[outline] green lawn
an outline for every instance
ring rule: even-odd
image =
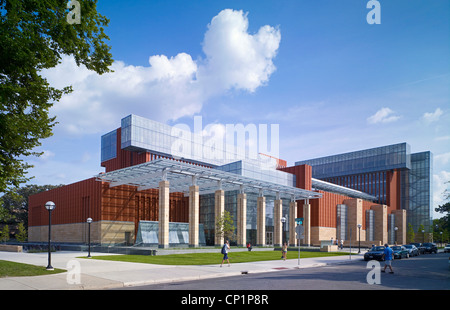
[[[48,270],[47,271],[45,267],[26,264],[0,260],[0,278],[5,277],[33,276],[53,274],[58,273],[64,272],[67,270],[58,269],[56,268],[52,271]]]
[[[117,255],[93,256],[92,259],[108,260],[130,262],[166,265],[199,265],[220,264],[223,256],[219,251],[216,253],[202,253],[176,254],[149,256],[141,255]],[[281,251],[245,251],[233,252],[231,251],[228,255],[231,263],[255,262],[258,261],[277,260],[281,259]],[[336,252],[313,252],[301,251],[300,258],[319,257],[331,256],[348,255],[348,253]],[[289,251],[287,255],[287,259],[298,259],[298,252],[294,251]]]

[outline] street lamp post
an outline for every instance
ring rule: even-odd
[[[395,232],[395,244],[397,244],[397,235],[398,227],[396,227],[394,228]]]
[[[423,242],[424,244],[424,232],[426,231],[422,230],[423,240],[422,244]]]
[[[49,201],[45,204],[45,208],[49,211],[49,219],[48,238],[48,265],[46,268],[46,270],[54,270],[54,269],[51,265],[51,214],[52,212],[55,208],[55,203],[51,201]]]
[[[92,222],[92,218],[88,218],[87,220],[88,226],[88,256],[86,257],[91,257],[90,252],[91,252],[91,248],[90,233],[90,226]]]
[[[359,237],[358,236],[359,241],[358,254],[361,253],[360,248],[360,242],[361,240],[360,235],[360,231],[362,226],[363,225],[359,224],[356,226],[358,227]]]
[[[436,232],[437,234],[439,230],[438,229],[438,224],[435,225]],[[433,232],[432,237],[433,242],[434,242],[434,238],[435,234]],[[436,233],[436,235],[436,240],[438,237]],[[437,240],[436,241],[437,243]]]
[[[285,239],[284,241],[285,237],[284,234],[285,229],[284,225],[285,227],[286,218],[284,217],[281,218],[282,228],[282,245],[284,245]]]

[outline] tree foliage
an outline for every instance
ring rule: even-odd
[[[221,216],[220,214],[217,218],[215,233],[225,239],[230,240],[234,240],[235,238],[235,229],[233,218],[230,212],[225,210]]]
[[[411,223],[408,223],[407,232],[407,238],[408,242],[412,242],[411,243],[415,242],[415,235],[414,230]]]
[[[3,195],[0,199],[0,223],[13,225],[16,226],[21,222],[26,228],[28,225],[28,200],[29,196],[36,194],[40,192],[52,189],[62,185],[41,185],[25,185],[27,186],[12,189]]]
[[[10,239],[10,235],[9,237],[10,232],[9,227],[8,225],[4,225],[1,231],[0,232],[0,241],[4,242],[5,243]]]
[[[435,229],[434,234],[434,239],[442,241],[445,240],[449,241],[450,231],[450,192],[447,188],[443,193],[444,198],[447,202],[439,206],[434,210],[445,215],[441,218],[433,220],[433,225]],[[445,183],[450,184],[450,180]]]
[[[95,0],[79,0],[81,21],[79,24],[71,24],[67,22],[68,0],[0,0],[0,192],[11,187],[17,187],[31,178],[25,175],[31,166],[22,160],[24,156],[39,156],[43,154],[32,150],[40,145],[39,141],[52,135],[52,129],[56,123],[56,118],[49,115],[49,110],[55,102],[59,101],[63,95],[73,91],[70,86],[59,89],[53,88],[41,74],[41,70],[54,67],[61,61],[62,55],[72,55],[78,66],[82,64],[100,74],[110,71],[109,67],[113,62],[109,47],[105,42],[108,38],[104,32],[104,28],[110,21],[97,12]]]
[[[17,229],[18,231],[15,237],[17,241],[22,242],[26,241],[27,237],[27,232],[25,228],[23,223],[19,223]]]

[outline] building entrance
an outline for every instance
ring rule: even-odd
[[[266,245],[273,245],[273,232],[266,232]]]

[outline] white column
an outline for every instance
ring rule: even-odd
[[[265,212],[266,206],[266,200],[264,196],[261,196],[257,198],[257,245],[262,246],[264,246],[266,242],[265,229],[265,222],[266,210]]]
[[[292,201],[290,202],[289,217],[289,242],[291,246],[295,246],[297,243],[296,236],[296,232],[295,230],[296,226],[295,222],[295,218],[297,218],[297,203],[296,201]]]
[[[159,214],[158,218],[159,224],[159,230],[158,241],[159,243],[158,248],[169,248],[169,210],[170,210],[169,206],[170,202],[169,197],[170,192],[169,191],[169,181],[161,181],[159,184]]]
[[[189,247],[197,247],[199,244],[199,186],[193,185],[189,187]]]
[[[310,215],[310,206],[309,201],[307,198],[306,202],[303,207],[303,216],[304,234],[304,238],[303,240],[304,244],[308,245],[308,247],[311,243],[310,234],[311,236]]]
[[[282,215],[282,200],[277,198],[274,202],[274,240],[273,242],[274,246],[281,246],[282,244],[282,230],[283,226],[281,221]]]
[[[247,205],[247,201],[246,194],[244,193],[240,193],[237,197],[237,242],[238,246],[245,246],[246,244],[246,221]]]
[[[217,227],[218,221],[219,218],[222,217],[225,209],[225,195],[223,190],[220,189],[215,191],[215,228]],[[215,245],[223,245],[224,241],[224,236],[215,233]]]

